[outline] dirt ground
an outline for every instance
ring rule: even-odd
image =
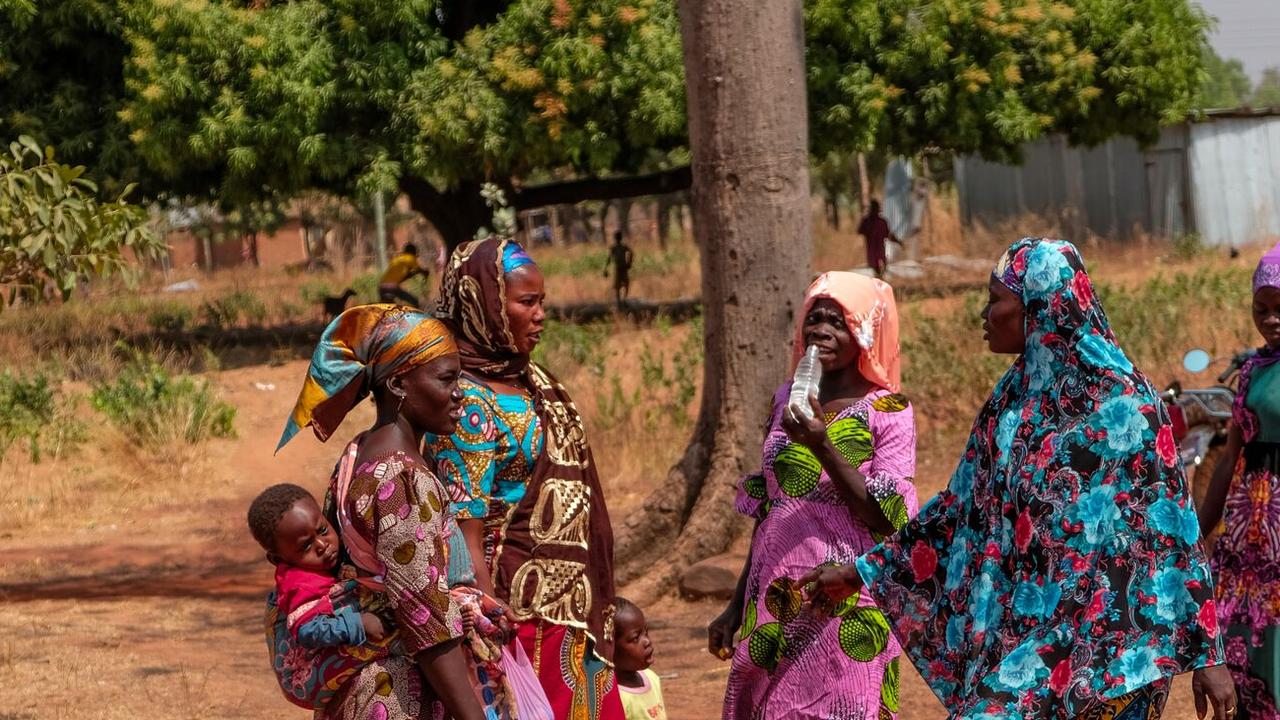
[[[161,473],[173,486],[135,502],[142,485],[126,482],[103,491],[116,493],[117,516],[104,523],[96,512],[81,521],[74,511],[62,515],[71,519],[12,532],[0,525],[0,720],[167,718],[303,718],[309,714],[285,702],[270,671],[262,630],[263,599],[272,582],[271,570],[245,528],[243,515],[253,494],[271,482],[291,481],[320,492],[341,446],[336,441],[324,446],[305,433],[277,456],[272,453],[306,365],[298,360],[278,367],[262,366],[221,372],[213,380],[238,410],[239,439],[212,443],[200,459],[165,477],[166,459],[156,459],[138,473]],[[717,605],[669,599],[647,609],[657,650],[656,669],[664,679],[667,707],[672,720],[718,718],[728,667],[705,652],[705,623],[721,610]],[[921,450],[920,494],[926,498],[940,487],[963,437],[930,440]],[[939,720],[947,714],[913,671],[903,671],[903,719]],[[1185,678],[1175,690],[1167,718],[1194,718]],[[344,428],[343,438],[370,422],[368,407],[359,409]],[[260,390],[255,384],[274,384],[274,390]]]

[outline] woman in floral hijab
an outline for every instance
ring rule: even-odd
[[[1199,711],[1212,699],[1217,719],[1233,717],[1236,701],[1223,662],[1211,580],[1168,418],[1154,388],[1119,348],[1076,248],[1065,241],[1027,238],[1012,244],[992,274],[990,301],[982,317],[992,351],[1019,354],[975,420],[969,443],[947,489],[928,503],[913,522],[852,565],[809,573],[812,601],[822,606],[862,588],[886,613],[905,652],[954,718],[1158,718],[1173,674],[1205,668],[1194,680]]]

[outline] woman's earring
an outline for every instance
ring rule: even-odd
[[[406,397],[407,396],[404,393],[398,394],[399,400],[397,407],[397,410],[396,414],[399,415]]]

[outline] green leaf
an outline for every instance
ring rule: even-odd
[[[18,141],[26,152],[31,154],[38,158],[42,158],[43,155],[40,144],[35,141],[31,136],[25,135],[21,135]]]

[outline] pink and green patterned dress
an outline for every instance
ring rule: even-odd
[[[745,478],[739,491],[737,510],[757,519],[745,598],[744,616],[728,684],[723,716],[724,720],[876,720],[896,717],[899,705],[899,647],[883,614],[869,598],[856,596],[841,605],[831,619],[801,611],[802,595],[794,580],[822,564],[849,564],[881,540],[853,515],[812,451],[789,440],[780,422],[791,384],[778,390],[763,450],[762,472]],[[911,407],[904,396],[879,389],[828,418],[828,433],[838,451],[866,477],[868,488],[896,529],[905,525],[918,509],[913,480],[915,469],[915,428]]]

